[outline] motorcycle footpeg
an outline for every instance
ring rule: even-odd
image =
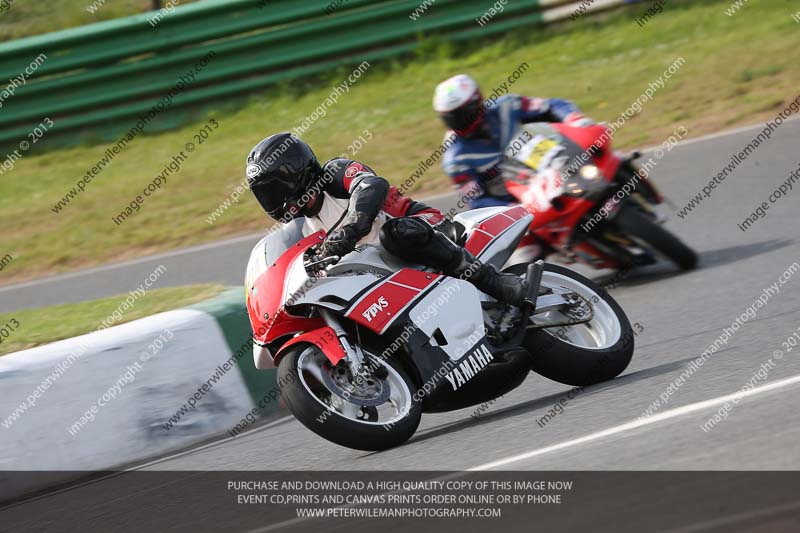
[[[535,310],[544,268],[544,264],[542,260],[539,260],[528,265],[527,272],[527,281],[528,289],[526,297],[526,302],[530,303],[531,313]]]
[[[528,265],[526,279],[528,287],[525,302],[527,305],[520,306],[521,315],[518,320],[519,324],[514,334],[504,342],[495,348],[499,351],[516,348],[521,345],[526,334],[529,318],[534,313],[541,283],[542,276],[544,269],[544,263],[541,259]]]

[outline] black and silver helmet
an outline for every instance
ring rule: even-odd
[[[314,153],[305,142],[288,132],[283,132],[265,138],[252,149],[247,159],[246,173],[249,186],[262,208],[275,220],[286,221],[300,216],[303,206],[298,202],[302,196],[321,175],[322,169]]]

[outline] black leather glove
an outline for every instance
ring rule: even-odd
[[[341,257],[353,251],[361,237],[354,225],[344,225],[328,235],[322,246],[322,255],[326,257],[333,256],[337,256]]]

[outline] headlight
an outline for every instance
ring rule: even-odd
[[[564,194],[574,197],[582,197],[604,189],[606,185],[602,172],[594,165],[589,164],[581,167],[577,175],[572,178],[567,180],[564,187]]]
[[[594,165],[586,165],[580,168],[579,174],[582,178],[591,181],[595,181],[602,178],[602,174],[598,168]]]

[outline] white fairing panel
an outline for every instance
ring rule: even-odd
[[[268,348],[259,344],[260,343],[254,341],[253,348],[253,352],[254,362],[256,369],[263,370],[275,368],[272,356]]]
[[[292,305],[310,304],[335,310],[342,311],[349,306],[349,302],[360,292],[381,279],[375,275],[366,273],[357,275],[313,278],[308,278],[308,282],[300,286],[294,294]]]
[[[268,266],[265,252],[266,246],[269,236],[266,236],[259,241],[255,246],[252,251],[249,258],[246,270],[244,284],[245,282],[245,289],[248,293],[258,277],[267,270]]]
[[[336,310],[342,310],[346,307],[345,303],[355,297],[359,292],[380,279],[374,272],[360,272],[356,275],[313,277],[309,276],[304,265],[304,259],[301,255],[293,260],[286,273],[283,288],[283,304],[289,306],[307,304],[312,304]],[[258,246],[252,255],[248,271],[247,285],[248,289],[259,274],[270,264],[260,258],[264,257]],[[349,262],[345,259],[336,266],[342,268]],[[351,261],[358,261],[358,254],[353,252]],[[256,276],[249,282],[251,274]],[[376,268],[382,265],[377,261]]]
[[[245,276],[245,288],[248,292],[257,278],[291,246],[300,241],[304,236],[302,232],[304,218],[299,218],[268,232],[254,247],[250,255]]]
[[[505,264],[514,251],[514,245],[528,230],[533,220],[533,215],[527,214],[509,227],[478,255],[478,259],[486,263],[492,264],[499,268]],[[509,210],[512,206],[500,206],[477,209],[460,213],[454,217],[454,220],[462,224],[467,234],[473,231],[483,221],[493,216]]]
[[[440,333],[437,337],[443,337],[444,342],[436,344],[454,361],[460,359],[485,336],[482,310],[480,304],[480,293],[472,284],[456,278],[448,278],[418,302],[410,310],[409,315],[415,326],[431,338],[431,344],[437,343],[434,334],[438,328]]]
[[[287,277],[287,298],[293,294],[293,304],[313,304],[342,312],[357,294],[386,276],[400,269],[404,265],[382,253],[381,247],[368,245],[345,256],[336,264],[328,268],[326,277],[310,278],[306,275],[302,262],[293,264]],[[387,259],[394,260],[392,264],[387,263]]]
[[[453,219],[455,221],[463,225],[466,233],[472,232],[470,231],[481,222],[494,215],[507,210],[509,208],[505,206],[499,206],[495,207],[489,207],[476,209],[462,212],[457,214]]]
[[[505,263],[514,251],[515,245],[529,229],[533,216],[529,214],[512,224],[509,228],[496,238],[478,255],[478,259],[484,262],[493,264],[499,268]]]
[[[306,287],[316,282],[316,278],[310,278],[305,268],[303,255],[301,254],[293,260],[286,273],[284,281],[284,289],[283,296],[285,305],[291,305],[295,300],[306,292]]]

